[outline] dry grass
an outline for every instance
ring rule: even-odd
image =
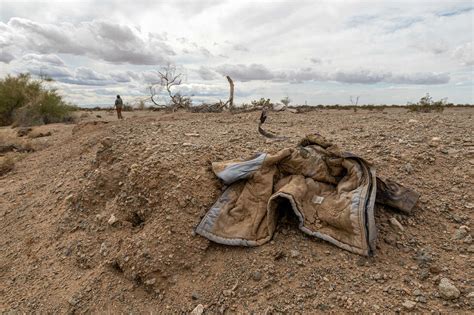
[[[15,163],[13,159],[9,156],[3,156],[5,157],[0,157],[0,176],[2,176],[13,170],[14,168]]]

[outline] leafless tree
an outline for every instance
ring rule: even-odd
[[[155,98],[158,93],[157,90],[157,86],[159,89],[158,91],[165,89],[168,94],[170,98],[170,104],[173,111],[182,108],[187,108],[191,105],[191,101],[190,97],[182,96],[179,92],[175,93],[171,90],[175,87],[181,85],[183,78],[183,74],[177,70],[177,66],[169,64],[160,71],[158,71],[160,78],[160,82],[152,84],[149,88],[151,96],[151,100],[155,105],[160,106],[156,101]]]
[[[350,97],[350,101],[353,106],[357,106],[358,105],[359,97],[358,95],[355,99],[355,101],[351,95]]]

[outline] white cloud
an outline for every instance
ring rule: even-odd
[[[175,52],[158,36],[142,32],[129,26],[102,20],[94,20],[90,22],[83,22],[76,25],[68,23],[51,24],[39,23],[29,19],[15,17],[9,20],[7,29],[13,39],[5,44],[23,51],[31,51],[43,54],[59,53],[86,56],[118,64],[125,63],[141,65],[151,65],[165,63]]]
[[[417,1],[335,1],[331,0],[311,1],[234,1],[230,0],[208,1],[153,1],[145,0],[125,1],[105,0],[100,2],[90,0],[38,1],[33,0],[26,2],[3,1],[0,16],[0,75],[29,71],[35,74],[47,74],[59,81],[59,86],[78,102],[104,102],[107,93],[133,94],[146,93],[147,84],[160,82],[156,69],[170,61],[189,70],[184,91],[194,94],[199,100],[225,96],[228,85],[221,75],[230,75],[236,83],[236,102],[263,97],[280,98],[288,94],[297,103],[342,103],[348,100],[348,95],[363,95],[362,102],[406,103],[434,90],[453,101],[463,103],[474,102],[472,91],[473,39],[472,19],[473,11],[472,1],[423,0]],[[224,93],[220,95],[199,95],[206,94]]]
[[[454,49],[453,56],[463,65],[470,66],[474,65],[474,48],[472,42],[470,42],[459,46]]]

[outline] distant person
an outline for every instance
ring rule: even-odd
[[[122,114],[123,102],[120,96],[121,95],[117,95],[115,102],[116,112],[117,110],[117,115],[118,119],[123,119]]]

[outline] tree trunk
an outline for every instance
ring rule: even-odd
[[[234,84],[230,76],[226,76],[227,79],[229,83],[230,87],[230,93],[228,102],[229,104],[229,108],[233,108],[234,89]]]

